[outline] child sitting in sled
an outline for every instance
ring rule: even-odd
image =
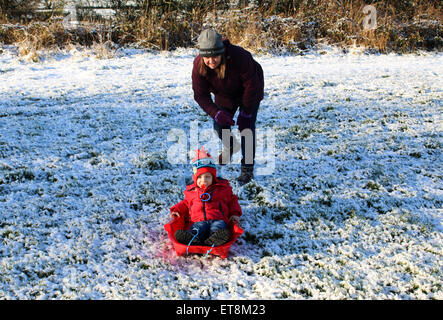
[[[242,213],[241,208],[238,202],[238,197],[234,195],[228,180],[223,179],[216,176],[216,167],[214,161],[208,152],[202,147],[197,153],[195,157],[192,161],[193,175],[193,183],[187,186],[184,192],[185,197],[182,201],[170,208],[172,217],[184,217],[190,221],[190,228],[187,230],[180,229],[175,232],[175,237],[178,242],[185,244],[196,245],[219,246],[229,241],[231,235],[228,224],[230,220],[237,224]]]

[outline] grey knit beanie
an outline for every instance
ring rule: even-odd
[[[222,36],[213,29],[207,29],[202,31],[198,38],[199,54],[204,57],[216,56],[223,53],[225,49],[222,40]]]

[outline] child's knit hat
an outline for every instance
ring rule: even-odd
[[[196,184],[196,182],[198,177],[202,174],[207,172],[211,173],[215,181],[216,177],[216,167],[215,163],[213,159],[206,149],[203,146],[200,150],[196,150],[196,156],[192,159],[191,163],[193,168],[193,179]]]

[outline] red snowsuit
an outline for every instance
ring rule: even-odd
[[[170,208],[170,212],[177,212],[191,223],[209,220],[223,220],[227,223],[229,223],[229,218],[234,215],[241,216],[242,213],[241,208],[238,202],[238,197],[233,192],[228,180],[217,178],[213,184],[212,184],[204,190],[196,185],[195,183],[188,185],[184,193],[185,199]],[[210,201],[202,201],[200,197],[205,193],[210,195]],[[207,195],[202,198],[206,199]]]

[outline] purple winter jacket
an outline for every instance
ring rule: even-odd
[[[242,110],[249,114],[255,111],[263,97],[264,93],[264,83],[263,70],[259,63],[254,60],[251,53],[240,47],[231,44],[226,38],[223,42],[225,47],[226,61],[227,65],[224,79],[219,79],[214,70],[208,69],[207,76],[202,76],[199,72],[202,58],[199,54],[194,60],[192,74],[192,86],[194,93],[194,98],[201,108],[209,115],[214,118],[218,110],[217,106],[235,111],[238,106],[241,106]],[[214,94],[215,101],[212,100],[211,93]]]

